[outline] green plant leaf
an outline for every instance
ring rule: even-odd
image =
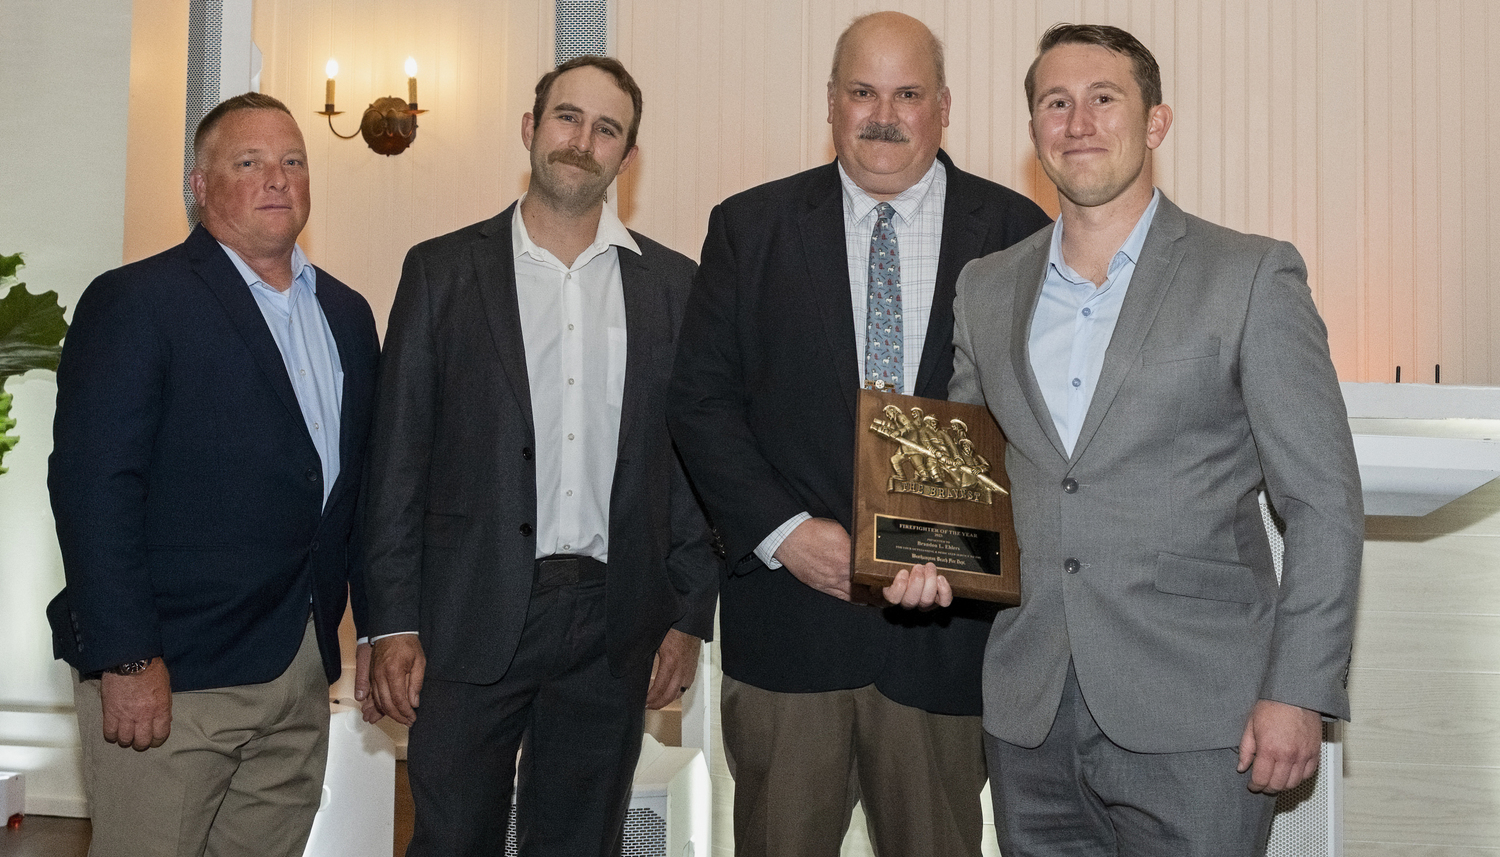
[[[16,276],[18,269],[24,265],[22,254],[17,253],[9,256],[0,256],[0,284],[4,284],[5,281]]]
[[[7,433],[16,426],[16,421],[9,414],[13,396],[0,389],[0,476],[8,471],[2,466],[5,453],[13,449],[19,440],[17,437]],[[3,379],[0,379],[0,385],[3,385]]]
[[[0,379],[34,369],[56,370],[61,349],[59,344],[68,327],[56,292],[50,291],[34,296],[26,290],[24,282],[11,288],[0,300]]]

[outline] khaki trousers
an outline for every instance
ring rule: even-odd
[[[328,689],[311,620],[292,664],[280,677],[268,683],[172,694],[171,734],[162,746],[141,752],[108,743],[103,739],[100,680],[75,680],[75,699],[83,751],[85,788],[90,802],[93,834],[89,857],[301,857],[320,801],[327,756],[329,717]]]
[[[776,693],[724,677],[721,696],[726,757],[735,782],[735,857],[837,857],[856,802],[862,802],[873,847],[879,857],[979,856],[983,825],[980,795],[986,776],[980,717],[935,715],[891,701],[873,687],[817,693]]]

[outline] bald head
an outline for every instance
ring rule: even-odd
[[[926,25],[904,14],[883,11],[856,19],[839,38],[828,88],[829,116],[839,163],[859,188],[878,200],[888,200],[910,188],[927,173],[936,158],[948,120],[950,95],[943,82],[942,46]]]
[[[896,41],[915,43],[930,61],[938,87],[946,85],[943,44],[924,23],[910,16],[894,11],[872,13],[855,18],[836,41],[829,83],[834,84],[840,80],[841,68],[846,68],[846,62],[851,52],[867,49],[875,45],[890,44]]]

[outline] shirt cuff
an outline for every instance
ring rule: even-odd
[[[802,512],[789,519],[763,539],[761,543],[755,548],[754,553],[769,569],[781,568],[782,564],[774,558],[774,554],[787,537],[802,523],[812,518],[809,512]]]
[[[405,635],[416,635],[419,633],[415,631],[403,631],[401,632],[395,632],[387,634],[373,636],[368,638],[368,642],[372,644],[377,641],[391,637]]]

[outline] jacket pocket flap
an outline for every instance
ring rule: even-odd
[[[1217,357],[1220,352],[1220,340],[1217,336],[1205,340],[1183,344],[1157,348],[1143,349],[1142,354],[1143,365],[1153,365],[1209,357]]]
[[[1256,601],[1259,593],[1252,571],[1245,565],[1187,558],[1164,553],[1159,555],[1156,577],[1156,590],[1166,593],[1205,599],[1249,604]]]

